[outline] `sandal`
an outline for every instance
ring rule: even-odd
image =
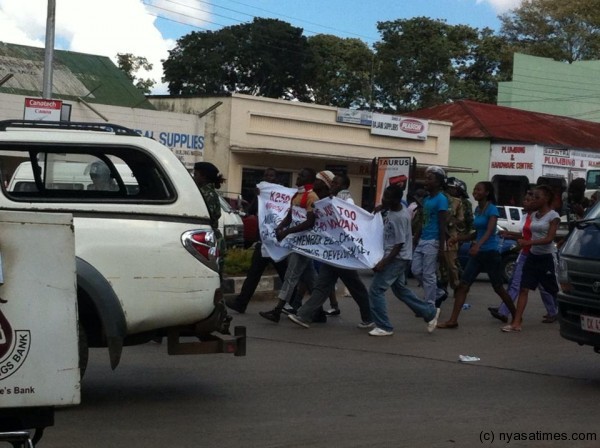
[[[542,323],[554,323],[557,319],[557,315],[549,316],[551,315],[547,315],[543,317]]]
[[[445,322],[441,323],[438,323],[436,327],[440,329],[454,329],[458,328],[458,324],[456,321],[455,323],[449,322]]]
[[[505,325],[507,326],[503,326],[501,329],[502,332],[520,332],[521,330],[521,328],[519,327],[515,327],[511,325]]]

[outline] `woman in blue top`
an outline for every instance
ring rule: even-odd
[[[495,203],[495,196],[493,190],[493,185],[489,182],[479,182],[474,186],[473,197],[478,203],[474,215],[474,223],[475,233],[450,239],[449,242],[475,240],[469,251],[470,256],[455,293],[455,301],[450,319],[443,323],[438,324],[438,328],[457,328],[459,315],[471,285],[482,271],[486,271],[494,290],[506,305],[513,316],[515,315],[515,306],[503,285],[502,272],[502,264],[499,249],[499,240],[496,229],[499,213]]]

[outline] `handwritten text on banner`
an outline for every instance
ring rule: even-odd
[[[353,269],[371,269],[383,256],[383,222],[380,214],[373,215],[361,208],[337,198],[325,198],[315,203],[316,223],[311,230],[288,235],[283,241],[277,242],[275,235],[275,228],[286,216],[290,208],[291,197],[297,190],[263,182],[256,186],[260,189],[259,202],[259,225],[263,246],[263,254],[278,261],[284,258],[292,251],[300,253],[314,259],[339,267]],[[292,226],[306,219],[305,210],[295,206],[292,212]]]

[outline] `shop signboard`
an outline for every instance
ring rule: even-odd
[[[429,121],[403,116],[373,113],[371,128],[371,135],[380,135],[406,139],[427,140]]]
[[[410,179],[410,173],[412,158],[410,157],[383,157],[377,158],[376,187],[375,205],[381,204],[381,200],[385,189],[391,185],[399,185],[407,191]]]
[[[33,98],[25,98],[24,109],[24,120],[43,121],[60,121],[61,115],[62,101],[53,99]]]

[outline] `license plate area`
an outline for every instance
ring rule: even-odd
[[[580,318],[581,328],[585,331],[597,333],[600,333],[600,317],[593,316],[581,315]]]

